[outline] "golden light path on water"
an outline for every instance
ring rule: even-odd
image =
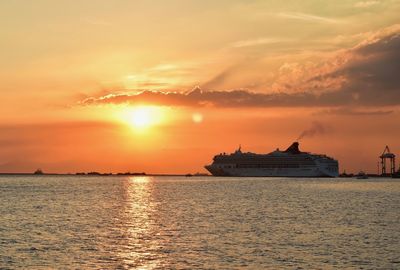
[[[152,191],[153,189],[151,177],[129,177],[125,183],[125,190],[126,194],[124,214],[125,214],[126,238],[128,241],[128,249],[124,249],[124,252],[120,254],[123,260],[126,265],[134,265],[136,269],[141,269],[146,270],[155,269],[160,266],[161,258],[151,251],[157,248],[158,244],[153,235],[155,232],[155,228],[153,219],[153,214],[155,210],[155,205],[152,199]]]

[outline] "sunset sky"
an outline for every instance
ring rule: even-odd
[[[1,82],[0,131],[0,172],[31,172],[41,167],[45,172],[63,173],[80,171],[170,173],[205,172],[204,165],[211,162],[215,154],[234,151],[241,143],[243,151],[267,153],[279,148],[284,150],[305,130],[318,126],[320,131],[300,139],[300,149],[316,153],[324,153],[339,160],[340,171],[357,172],[361,169],[376,174],[378,158],[386,144],[400,157],[400,0],[335,1],[203,0],[149,0],[106,0],[69,1],[39,0],[33,1],[11,0],[0,2],[0,78]]]

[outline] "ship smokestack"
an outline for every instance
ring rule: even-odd
[[[292,145],[291,145],[284,151],[286,152],[294,154],[298,154],[302,153],[299,149],[299,143],[297,142],[293,142]]]

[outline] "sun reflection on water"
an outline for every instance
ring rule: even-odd
[[[151,180],[151,178],[146,176],[134,176],[136,177],[130,177],[129,180],[131,183],[149,183]]]
[[[161,258],[157,254],[157,248],[160,246],[154,236],[156,233],[156,229],[155,222],[153,218],[156,210],[152,197],[153,187],[152,177],[138,177],[134,176],[127,179],[125,186],[126,197],[125,202],[124,218],[126,233],[126,247],[120,256],[123,258],[125,264],[136,269],[154,269],[161,266]]]

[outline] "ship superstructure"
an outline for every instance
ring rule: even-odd
[[[212,164],[204,166],[213,176],[258,176],[281,177],[337,177],[339,173],[338,161],[325,155],[319,154],[315,154],[299,151],[299,142],[294,142],[291,146],[284,151],[277,150],[267,154],[258,154],[249,152],[243,153],[240,148],[233,153],[229,154],[224,153],[214,156]]]

